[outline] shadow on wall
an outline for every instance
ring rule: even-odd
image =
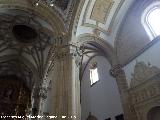
[[[98,120],[93,114],[92,116],[90,111],[88,118],[86,119],[89,120]]]
[[[160,118],[160,106],[157,106],[153,108],[148,112],[147,116],[147,120],[159,120]]]

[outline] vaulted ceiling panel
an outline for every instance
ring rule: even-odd
[[[124,2],[124,0],[86,0],[83,6],[83,9],[82,9],[78,25],[76,36],[78,36],[85,33],[90,33],[95,35],[96,36],[100,37],[104,39],[106,39],[108,38],[106,37],[110,35],[112,31],[112,27],[117,14],[118,14],[119,10]],[[107,41],[112,45],[114,45],[114,42],[112,41]]]

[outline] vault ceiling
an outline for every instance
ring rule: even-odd
[[[38,76],[36,79],[42,80],[46,67],[48,56],[49,50],[50,50],[53,43],[54,38],[52,29],[49,27],[50,25],[41,19],[41,20],[32,14],[22,11],[18,11],[14,10],[10,11],[5,10],[5,13],[4,11],[0,13],[0,76],[11,75],[16,75],[25,81],[28,86],[31,87],[35,81],[34,82],[32,81],[34,76],[32,75],[36,75]],[[10,56],[10,59],[7,58]],[[29,62],[30,64],[27,63]]]
[[[75,33],[77,37],[83,36],[85,34],[89,34],[93,35],[97,38],[98,37],[102,39],[107,43],[114,47],[115,40],[117,32],[117,30],[119,27],[126,12],[133,0],[128,1],[124,0],[85,0],[83,4],[82,2],[82,6],[83,7],[79,8],[80,13],[79,11],[78,23],[77,28]]]
[[[87,33],[95,34],[97,36],[101,36],[103,38],[102,36],[106,36],[106,35],[110,34],[112,26],[112,25],[117,14],[124,1],[125,0],[86,0],[83,7],[80,18],[77,30],[76,36],[78,36],[82,34]]]
[[[76,37],[77,38],[77,42],[80,43],[81,41],[79,40],[84,39],[84,41],[89,41],[96,42],[98,45],[98,42],[103,41],[102,45],[103,44],[106,44],[106,46],[112,46],[109,48],[112,48],[114,56],[112,60],[117,59],[114,61],[120,64],[125,65],[127,64],[151,46],[154,42],[151,42],[144,28],[142,21],[142,16],[146,10],[147,9],[151,9],[149,5],[153,4],[157,4],[157,1],[153,0],[99,0],[82,0],[82,1],[79,8],[78,7],[77,17],[75,28],[72,32]],[[106,53],[109,53],[107,49],[105,48]]]
[[[11,60],[1,61],[0,64],[0,75],[5,77],[6,76],[13,76],[11,75],[17,76],[17,77],[22,79],[26,86],[31,89],[32,85],[33,87],[34,82],[33,71],[31,71],[31,69],[20,60],[16,59],[9,59]]]
[[[38,1],[39,4],[43,4],[44,5],[49,8],[57,14],[57,17],[58,15],[60,19],[64,22],[66,30],[68,31],[72,20],[71,21],[72,17],[72,16],[74,12],[74,8],[76,4],[76,2],[79,2],[76,0],[55,0],[53,6],[50,5],[50,0],[38,0],[40,1],[36,0],[33,0],[32,2],[35,7],[40,7],[38,6],[40,5],[36,6],[35,3],[36,2]]]
[[[49,63],[52,61],[52,49],[55,41],[62,41],[63,33],[65,32],[69,32],[69,28],[72,21],[72,17],[75,3],[79,1],[71,0],[56,0],[54,6],[49,6],[45,0],[40,0],[38,7],[35,4],[36,0],[0,0],[0,5],[1,3],[0,10],[0,63],[1,67],[0,70],[0,76],[4,76],[15,75],[19,77],[25,81],[27,85],[31,88],[36,81],[38,81],[37,86],[41,86],[40,85],[47,72],[52,69],[53,65]]]

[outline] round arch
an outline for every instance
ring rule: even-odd
[[[100,38],[93,36],[95,35],[89,34],[84,34],[77,37],[77,44],[78,42],[79,46],[84,45],[90,44],[90,43],[94,45],[96,48],[100,50],[100,52],[102,52],[104,57],[106,57],[106,58],[109,62],[112,66],[113,65],[117,63],[116,58],[116,56],[114,48],[110,45]]]
[[[112,66],[113,66],[118,63],[117,62],[116,56],[114,50],[114,48],[108,44],[104,42],[105,41],[100,38],[93,36],[95,35],[87,34],[83,34],[85,35],[78,36],[77,40],[77,44],[80,46],[85,46],[87,49],[87,46],[91,46],[90,45],[94,47],[95,49],[96,50],[91,53],[93,53],[87,60],[86,59],[84,63],[82,60],[82,67],[80,71],[80,79],[82,79],[84,72],[89,63],[94,57],[98,56],[102,56],[106,58],[109,62],[111,65]],[[88,52],[87,52],[83,54],[88,54]]]

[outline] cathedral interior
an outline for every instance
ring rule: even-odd
[[[5,120],[16,120],[20,119],[29,120],[47,120],[51,119],[64,120],[62,119],[71,120],[160,120],[160,58],[159,54],[160,46],[160,0],[0,0],[0,119]]]

